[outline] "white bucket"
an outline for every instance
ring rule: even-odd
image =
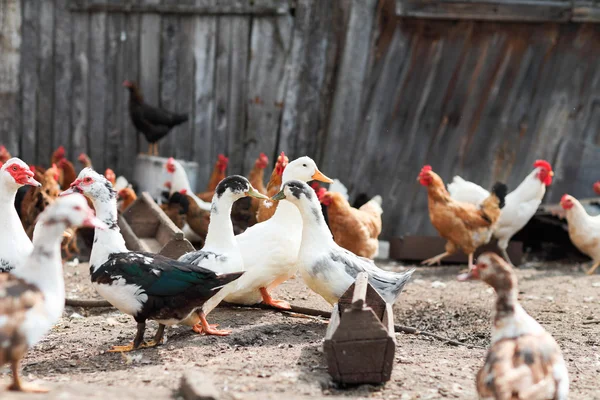
[[[135,162],[134,175],[134,180],[137,185],[138,194],[146,190],[155,200],[160,200],[162,191],[168,190],[164,185],[169,178],[165,166],[168,158],[153,156],[142,154],[138,154]],[[182,165],[186,172],[192,191],[196,194],[196,189],[198,170],[199,166],[197,162],[180,160],[176,160]]]

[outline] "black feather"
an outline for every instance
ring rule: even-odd
[[[500,182],[496,182],[493,187],[492,189],[492,193],[496,195],[498,197],[499,201],[499,208],[503,208],[505,204],[505,196],[507,195],[508,189],[506,184]]]

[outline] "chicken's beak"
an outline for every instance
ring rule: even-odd
[[[327,183],[333,183],[333,180],[326,176],[317,169],[316,171],[311,178],[312,180],[316,180]]]
[[[255,189],[251,186],[249,190],[244,194],[247,196],[249,196],[254,197],[260,199],[264,199],[268,200],[270,198],[267,196],[262,194]]]
[[[63,238],[71,238],[72,236],[72,234],[68,231],[64,231],[62,235]]]
[[[549,176],[553,177],[554,176],[554,172],[552,171],[550,171],[549,174]]]
[[[278,200],[276,201],[282,200],[286,198],[286,196],[283,190],[283,189],[275,195],[271,197],[271,200]]]

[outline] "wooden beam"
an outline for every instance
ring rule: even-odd
[[[199,2],[194,5],[184,4],[157,4],[149,0],[138,0],[135,4],[125,1],[121,3],[113,3],[105,1],[93,0],[72,0],[68,10],[75,12],[96,12],[119,13],[141,13],[203,15],[281,15],[288,14],[290,10],[290,5],[288,1],[282,0],[225,0],[220,1],[216,4],[210,1],[205,1]]]
[[[21,2],[17,0],[7,0],[0,8],[0,17],[3,22],[0,26],[0,51],[2,55],[0,61],[0,145],[5,145],[14,157],[19,155],[18,150],[20,133],[19,128],[20,119],[19,94],[20,89],[19,72],[21,57],[20,51],[21,45],[21,32],[22,14]]]
[[[397,0],[397,16],[439,19],[495,20],[500,21],[543,22],[547,21],[560,22],[571,22],[572,10],[572,2],[565,0],[546,1],[520,0]]]

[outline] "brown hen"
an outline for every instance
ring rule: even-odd
[[[267,196],[272,197],[278,193],[281,189],[282,179],[282,175],[289,162],[288,158],[282,150],[282,152],[277,159],[276,164],[266,188]],[[274,200],[259,200],[259,205],[256,217],[258,223],[268,220],[272,217],[276,210],[278,201]]]

